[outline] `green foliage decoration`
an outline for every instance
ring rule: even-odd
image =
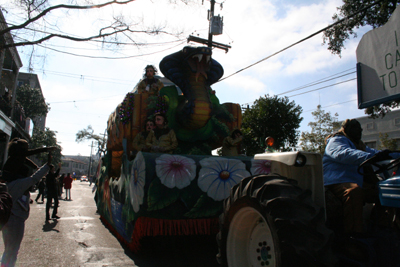
[[[149,187],[148,192],[148,197],[147,201],[148,207],[148,211],[160,210],[170,205],[175,202],[176,202],[179,197],[179,189],[176,188],[170,189],[161,184],[160,178],[159,180],[158,178],[153,180]]]
[[[190,211],[185,214],[185,217],[192,218],[199,218],[212,217],[221,213],[222,211],[222,201],[218,201],[218,202],[203,194],[198,200],[194,206]]]

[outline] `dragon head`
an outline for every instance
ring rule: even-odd
[[[185,61],[188,65],[190,69],[193,73],[196,73],[196,77],[203,75],[206,79],[208,78],[207,73],[210,69],[211,63],[211,58],[212,52],[211,48],[207,47],[192,47],[186,46],[188,47],[184,47],[182,51]]]

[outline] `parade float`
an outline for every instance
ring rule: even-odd
[[[292,262],[303,262],[307,267],[309,263],[320,263],[330,259],[326,254],[329,238],[329,231],[325,231],[323,211],[324,201],[321,154],[312,153],[269,153],[248,157],[239,155],[228,157],[213,156],[211,152],[222,145],[222,141],[235,129],[240,129],[242,118],[240,105],[220,102],[211,86],[223,76],[223,68],[211,55],[210,47],[185,47],[182,51],[166,56],[159,64],[161,72],[174,84],[162,88],[157,94],[130,92],[109,117],[107,129],[108,133],[107,149],[97,179],[96,203],[101,219],[107,228],[134,253],[145,252],[166,240],[178,240],[182,237],[204,238],[209,245],[215,247],[218,239],[219,251],[217,260],[225,266],[281,266],[281,262],[286,262],[283,266],[294,266]],[[157,113],[164,113],[168,121],[168,127],[174,130],[179,145],[172,154],[135,151],[131,141],[144,129],[145,121]],[[161,250],[167,250],[171,246],[161,245]],[[201,244],[197,241],[188,244]]]
[[[228,103],[221,104],[211,86],[223,76],[223,67],[211,57],[211,49],[207,47],[185,47],[183,50],[165,57],[160,63],[160,70],[174,85],[163,87],[158,94],[129,92],[108,119],[107,130],[108,134],[107,149],[98,179],[97,198],[98,210],[104,223],[134,252],[141,251],[141,240],[146,237],[184,235],[215,235],[218,231],[218,217],[222,210],[222,202],[229,194],[230,188],[244,178],[257,172],[256,167],[252,167],[250,158],[223,158],[210,155],[213,150],[222,146],[222,140],[234,129],[240,128],[242,118],[241,109],[238,104]],[[156,113],[162,113],[166,115],[169,127],[175,131],[178,141],[178,145],[173,154],[149,153],[133,150],[132,141],[138,133],[142,131],[146,120]]]

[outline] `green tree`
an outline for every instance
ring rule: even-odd
[[[80,143],[78,142],[93,140],[95,141],[98,149],[97,153],[102,154],[100,153],[105,153],[106,143],[106,137],[103,135],[102,137],[101,134],[94,134],[94,131],[91,125],[88,125],[86,129],[81,130],[80,129],[76,135],[76,142]]]
[[[54,146],[58,148],[57,150],[52,152],[53,159],[52,162],[55,165],[62,161],[61,160],[62,154],[61,155],[62,148],[57,142],[56,134],[57,132],[50,130],[47,126],[44,131],[43,131],[36,129],[33,132],[30,144],[30,149],[38,148]],[[47,160],[47,153],[44,153],[36,155],[36,158],[41,161],[41,164],[44,164]]]
[[[390,139],[388,134],[387,133],[381,134],[383,133],[379,133],[379,138],[381,145],[378,146],[379,151],[380,150],[386,149],[393,150],[391,151],[397,150],[397,143],[395,139]]]
[[[357,37],[356,29],[368,25],[376,28],[384,25],[389,19],[400,2],[400,0],[385,0],[381,1],[377,0],[366,0],[362,1],[354,0],[343,1],[343,5],[337,8],[339,12],[334,14],[332,18],[334,22],[336,22],[344,18],[356,13],[360,10],[372,4],[377,2],[377,4],[366,10],[352,17],[333,27],[328,29],[324,32],[323,41],[324,44],[328,43],[328,48],[332,53],[340,56],[342,51],[344,48],[344,42],[352,36]]]
[[[337,8],[339,12],[334,14],[332,18],[334,22],[336,22],[352,14],[356,13],[360,10],[376,2],[377,4],[353,17],[343,21],[343,22],[329,29],[324,32],[323,41],[324,44],[328,43],[328,48],[332,53],[340,56],[342,51],[345,47],[344,42],[352,36],[357,37],[356,29],[365,26],[371,26],[375,28],[382,26],[387,23],[396,8],[400,4],[400,0],[385,0],[381,1],[375,0],[366,0],[362,1],[354,0],[343,1],[343,5]],[[384,117],[386,113],[390,112],[391,109],[400,107],[400,101],[394,101],[367,108],[364,110],[371,118]]]
[[[32,88],[28,85],[22,85],[17,90],[16,97],[17,101],[21,104],[24,109],[26,117],[33,118],[37,116],[45,116],[50,109],[49,104],[45,102],[45,100],[43,96],[40,88]]]
[[[243,140],[243,144],[245,149],[246,155],[250,156],[255,154],[264,152],[265,146],[264,141],[266,137],[270,136],[275,139],[275,148],[285,151],[292,149],[296,146],[299,134],[298,129],[303,118],[301,116],[302,108],[293,101],[289,102],[287,97],[280,98],[276,96],[265,95],[254,102],[252,106],[244,111],[242,124]]]
[[[302,132],[300,139],[301,143],[300,144],[302,151],[315,152],[322,154],[324,153],[326,145],[325,142],[325,138],[329,135],[340,129],[340,125],[338,121],[338,116],[337,112],[333,117],[330,112],[326,112],[322,110],[320,105],[318,105],[316,110],[312,112],[315,121],[307,123],[311,128],[311,132]]]

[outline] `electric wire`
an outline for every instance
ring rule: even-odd
[[[338,103],[333,104],[326,106],[320,107],[322,108],[326,108],[339,105],[355,101],[358,99],[353,99],[351,100],[350,100]],[[309,109],[311,110],[303,111],[303,113],[308,112],[310,112],[315,110],[317,109]]]
[[[300,40],[276,52],[260,60],[229,75],[217,81],[217,83],[222,81],[235,75],[268,59],[287,50],[292,47],[297,45],[327,30],[347,20],[377,4],[383,1],[384,0],[379,0],[363,8],[351,15],[339,20],[335,23],[331,24],[324,28]]]
[[[336,75],[338,75],[353,69],[355,68],[351,68],[334,74],[317,80],[306,84],[295,88],[282,93],[276,94],[277,96],[280,95],[291,92],[296,91],[310,87],[311,87],[318,84],[335,79],[348,75],[348,74],[343,75],[339,76]],[[247,103],[241,104],[241,106],[246,106],[250,104],[252,104],[255,102],[249,102]],[[334,84],[332,85],[328,86],[330,87],[336,85]],[[352,73],[348,73],[350,74],[354,73],[353,71]],[[333,78],[330,77],[335,77]]]
[[[295,89],[290,90],[285,92],[279,93],[281,94],[276,94],[277,96],[285,94],[292,92],[297,91],[310,87],[323,83],[336,79],[353,74],[357,71],[355,71],[350,73],[349,73],[341,75],[341,76],[336,77],[322,81],[314,83],[313,84],[302,87]]]
[[[357,79],[358,78],[354,78],[347,80],[333,84],[322,87],[315,89],[304,92],[297,94],[289,96],[286,97],[292,97],[296,96],[301,95],[312,92],[324,89],[337,85],[348,82],[352,81]]]
[[[57,52],[74,56],[78,57],[82,57],[96,59],[110,59],[114,60],[121,59],[125,59],[141,57],[155,54],[163,52],[174,48],[181,45],[186,42],[186,40],[176,45],[169,48],[168,48],[154,52],[149,53],[145,54],[129,56],[121,57],[107,57],[93,56],[77,54],[69,52],[63,51],[56,49],[44,46],[45,45],[37,44],[37,45],[44,48]]]

